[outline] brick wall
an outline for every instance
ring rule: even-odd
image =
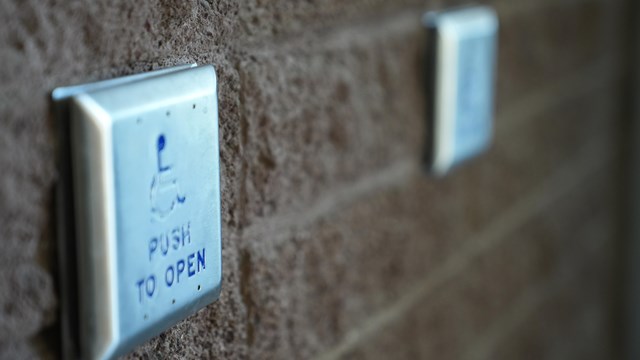
[[[443,179],[428,178],[420,167],[425,112],[421,76],[425,39],[418,20],[423,11],[463,3],[452,0],[255,1],[71,1],[1,0],[0,5],[0,351],[0,358],[55,358],[59,353],[54,227],[55,127],[48,110],[48,92],[58,86],[103,79],[187,62],[214,63],[220,80],[224,283],[220,300],[134,351],[127,359],[201,358],[440,359],[618,358],[617,280],[622,236],[620,232],[622,136],[626,93],[625,0],[491,0],[501,18],[496,136],[492,150]]]

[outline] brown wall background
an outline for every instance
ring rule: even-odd
[[[469,359],[608,359],[620,357],[620,254],[624,247],[622,230],[623,181],[628,76],[625,0],[491,0],[501,19],[496,137],[491,151],[442,179],[428,178],[420,168],[425,113],[421,75],[425,38],[419,22],[422,11],[463,3],[459,1],[376,0],[242,1],[71,1],[1,0],[0,15],[0,358],[56,358],[60,348],[54,229],[55,125],[49,114],[48,94],[54,87],[114,77],[189,62],[215,64],[220,80],[224,282],[221,299],[138,349],[127,358],[156,359],[172,358]]]

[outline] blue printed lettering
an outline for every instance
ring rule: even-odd
[[[155,291],[156,282],[155,281],[155,277],[156,276],[152,275],[148,277],[145,283],[145,285],[146,293],[148,297],[152,297]]]
[[[157,238],[152,238],[150,242],[149,243],[149,260],[150,262],[152,258],[152,254],[157,250],[158,242]]]
[[[183,243],[183,238],[181,237],[181,233],[179,228],[174,228],[172,231],[172,246],[174,250],[176,250],[181,246],[181,242],[183,247],[184,244]]]
[[[176,226],[169,230],[162,232],[158,235],[150,238],[148,245],[149,253],[149,261],[153,260],[156,253],[160,250],[160,254],[165,258],[170,252],[174,252],[182,248],[191,243],[190,230],[190,222],[187,222],[181,225]]]
[[[205,248],[203,248],[200,252],[200,249],[197,253],[197,271],[200,272],[200,271],[205,269]]]
[[[193,253],[189,255],[187,259],[188,267],[188,276],[191,277],[195,275],[196,273],[195,269],[195,265],[194,260],[195,256]]]
[[[186,229],[184,224],[181,226],[182,234],[182,246],[186,245],[185,244],[185,240],[187,240],[187,243],[191,244],[190,231],[190,222],[187,222],[186,224]]]
[[[139,298],[139,302],[142,303],[145,293],[147,297],[150,298],[154,295],[156,287],[156,280],[154,274],[140,280],[136,282],[138,288]]]
[[[173,265],[169,265],[165,272],[165,280],[167,287],[171,287],[173,285],[175,274],[174,270]]]
[[[160,237],[160,245],[161,251],[164,256],[166,256],[169,250],[169,238],[168,234],[164,234],[163,232]]]
[[[142,303],[143,293],[143,286],[145,281],[144,279],[137,281],[137,285],[139,290],[139,302]]]
[[[185,267],[185,263],[184,260],[179,260],[176,265],[177,275],[177,279],[178,283],[180,279],[180,274],[184,271]]]

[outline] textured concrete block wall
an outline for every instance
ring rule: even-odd
[[[119,1],[0,0],[0,358],[57,358],[60,344],[54,232],[55,124],[49,114],[48,94],[53,87],[102,79],[188,62],[215,64],[220,80],[220,126],[222,159],[224,284],[220,300],[134,351],[127,358],[434,359],[607,359],[617,357],[616,282],[620,233],[621,161],[625,66],[625,0],[491,0],[501,18],[496,138],[491,151],[442,179],[429,178],[420,168],[425,109],[421,79],[425,38],[419,22],[422,11],[464,3],[452,0],[256,1],[163,0]]]

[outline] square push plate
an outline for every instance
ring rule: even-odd
[[[186,66],[83,86],[56,89],[53,94],[54,101],[59,102],[69,120],[70,160],[70,175],[74,212],[75,254],[77,261],[77,332],[79,339],[79,357],[95,359],[113,358],[124,353],[218,298],[221,282],[221,242],[217,87],[215,71],[212,66]]]
[[[427,59],[427,72],[430,78],[428,82],[429,103],[431,112],[427,128],[431,130],[428,135],[427,160],[432,171],[437,174],[444,174],[453,166],[479,154],[489,146],[492,135],[494,108],[494,97],[498,20],[495,10],[485,6],[474,6],[432,13],[427,13],[424,18],[424,22],[429,31],[429,53]]]

